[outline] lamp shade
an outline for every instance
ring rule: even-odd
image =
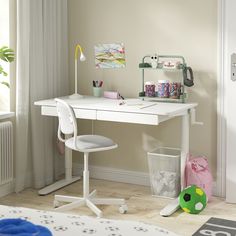
[[[80,61],[85,61],[86,59],[86,58],[82,51],[81,50]]]

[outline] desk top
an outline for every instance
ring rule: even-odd
[[[123,100],[112,99],[102,98],[98,98],[87,96],[85,96],[79,99],[71,99],[67,96],[68,97],[60,97],[64,100],[69,104],[75,109],[86,109],[104,111],[125,112],[130,113],[147,114],[169,116],[174,116],[186,111],[197,106],[197,103],[168,103],[158,102],[142,101],[141,99],[137,99],[130,98]],[[50,107],[55,107],[56,104],[53,98],[48,100],[43,100],[35,102],[34,104],[39,106]]]

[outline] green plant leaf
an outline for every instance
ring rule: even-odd
[[[4,70],[2,66],[0,64],[0,74],[4,75],[2,76],[7,76],[8,75]]]
[[[0,83],[8,87],[9,88],[10,88],[10,84],[7,82],[4,81],[0,82]]]
[[[7,62],[10,62],[14,61],[15,56],[14,51],[6,46],[4,46],[0,48],[0,59]]]

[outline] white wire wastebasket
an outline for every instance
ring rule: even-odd
[[[148,153],[148,161],[150,177],[151,189],[153,196],[170,198],[176,198],[179,194],[181,189],[180,178],[180,161],[181,153],[180,149],[171,148],[165,147],[160,147]]]

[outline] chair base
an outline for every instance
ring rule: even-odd
[[[98,216],[96,217],[102,217],[102,212],[96,205],[120,205],[119,212],[123,214],[127,212],[128,209],[126,204],[125,199],[111,198],[99,198],[95,197],[96,195],[96,190],[94,190],[87,196],[89,197],[76,197],[60,195],[55,195],[54,200],[54,205],[55,211],[64,211],[72,209],[78,207],[86,205],[88,207]],[[69,204],[67,204],[60,206],[60,202],[66,202]]]
[[[38,191],[38,194],[42,196],[46,195],[57,190],[62,188],[75,182],[81,179],[81,177],[79,176],[75,177],[71,177],[71,178],[67,180],[68,179],[63,179],[56,182]]]

